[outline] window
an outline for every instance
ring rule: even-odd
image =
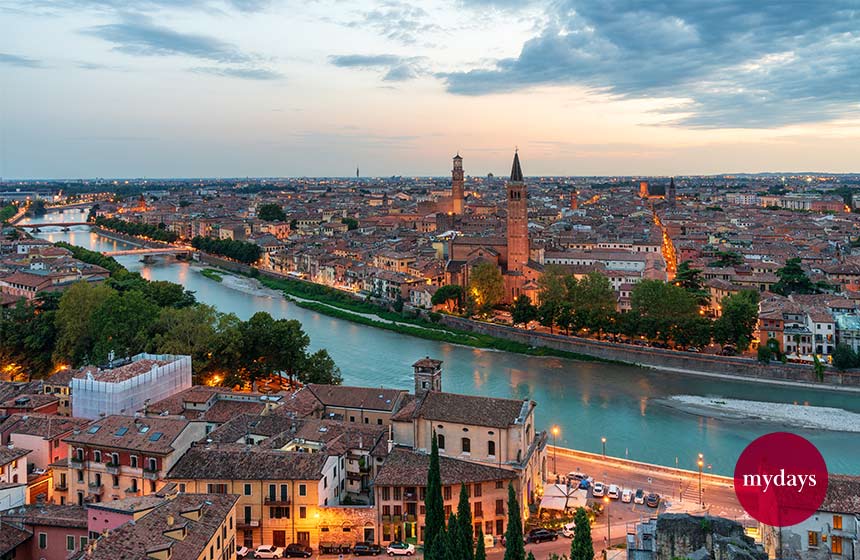
[[[496,445],[494,441],[488,441],[487,448],[487,452],[488,456],[495,456],[496,452]]]
[[[837,555],[842,555],[842,536],[831,536],[831,550],[832,554]]]
[[[808,547],[819,547],[819,532],[809,531],[808,534]]]
[[[80,539],[80,548],[81,550],[85,550],[88,545],[89,539],[89,538],[85,536],[81,536]]]
[[[45,533],[40,532],[38,535],[38,545],[40,549],[46,549],[47,547],[47,534]]]
[[[365,417],[364,419],[364,423],[367,424],[369,424],[369,418]]]
[[[276,506],[278,507],[270,507],[270,518],[275,519],[290,519],[290,507]]]
[[[394,487],[393,490],[393,496],[394,500],[401,500],[401,488],[399,487]]]
[[[493,521],[486,521],[484,525],[484,534],[487,535],[492,535],[493,533]]]
[[[483,503],[479,501],[474,503],[474,517],[477,518],[483,517],[482,504]]]
[[[306,506],[300,506],[299,511],[299,515],[300,519],[305,519],[307,516],[307,511]]]
[[[452,506],[450,505],[445,505],[444,508],[445,517],[446,519],[450,517],[452,513]]]
[[[445,486],[443,490],[444,490],[444,500],[451,500],[452,498],[452,490],[451,486]]]
[[[74,551],[75,549],[75,537],[72,535],[67,535],[66,538],[66,550],[69,551]]]
[[[445,436],[440,434],[437,434],[437,445],[440,450],[444,450],[445,448]]]
[[[157,460],[154,458],[149,458],[148,461],[148,470],[152,471],[156,471],[157,469]]]
[[[475,485],[474,483],[474,488],[473,492],[475,497],[481,497],[482,495],[482,486],[480,483],[476,483]]]
[[[383,419],[379,418],[377,420],[377,425],[382,425],[382,420]]]
[[[186,492],[186,484],[184,483],[180,483],[179,486],[179,492],[184,493]]]
[[[391,506],[387,505],[386,505],[382,507],[382,512],[383,516],[390,516],[391,514]]]
[[[355,416],[350,416],[350,422],[355,422]]]
[[[502,489],[504,488],[504,484],[502,480],[497,480],[495,483],[495,488],[498,489]]]
[[[842,516],[840,515],[834,515],[832,525],[834,530],[842,530],[843,525],[842,522]]]
[[[495,523],[496,523],[496,527],[495,527],[497,536],[498,535],[500,535],[504,534],[504,521],[501,519],[497,519]]]
[[[102,456],[101,451],[97,450],[95,452],[94,450],[93,460],[99,464],[102,460]]]
[[[495,511],[496,515],[502,515],[505,513],[504,506],[504,500],[502,499],[497,499],[495,503]]]
[[[227,484],[221,483],[214,484],[210,482],[207,486],[207,492],[215,494],[227,494]],[[133,481],[137,481],[134,478]]]
[[[307,494],[306,485],[304,484],[299,484],[299,496],[306,496]]]
[[[398,517],[402,515],[402,506],[400,505],[395,505],[393,508],[393,515]]]
[[[111,463],[114,465],[119,465],[119,457],[118,453],[112,453],[111,456]]]
[[[134,455],[130,456],[130,464],[132,468],[137,468],[138,466],[138,456]]]
[[[244,483],[244,495],[246,496],[250,496],[252,492],[251,488],[251,484],[246,483],[245,485]]]

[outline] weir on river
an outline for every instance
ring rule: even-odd
[[[676,394],[758,401],[805,404],[860,412],[859,394],[698,377],[619,365],[538,357],[484,350],[425,340],[332,318],[296,306],[279,296],[247,293],[206,278],[193,265],[162,259],[150,264],[141,263],[138,256],[122,256],[117,259],[130,270],[139,271],[146,279],[174,281],[195,292],[198,300],[246,319],[259,310],[301,321],[311,340],[312,349],[326,347],[343,372],[344,384],[412,388],[412,362],[427,355],[443,361],[443,387],[446,391],[521,399],[530,398],[537,402],[536,415],[539,430],[559,425],[558,445],[600,453],[602,436],[606,438],[606,454],[659,464],[695,470],[700,451],[713,474],[731,475],[739,453],[754,438],[772,431],[793,431],[811,440],[821,451],[831,472],[860,474],[860,433],[803,429],[788,424],[749,419],[740,420],[696,415],[663,405],[661,400]],[[102,252],[132,249],[128,244],[92,233],[87,226],[74,226],[67,232],[45,227],[37,236],[53,241],[64,241]],[[42,224],[50,215],[38,218]],[[70,221],[69,211],[62,218]]]

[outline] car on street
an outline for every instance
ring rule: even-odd
[[[645,495],[644,490],[640,488],[636,490],[634,497],[634,503],[637,504],[644,504],[645,500]]]
[[[600,497],[604,496],[606,489],[604,483],[600,482],[595,482],[592,488],[592,493],[594,497]]]
[[[571,480],[586,480],[591,478],[586,474],[573,471],[572,471],[568,473],[567,478]]]
[[[258,546],[253,553],[253,558],[272,559],[272,558],[277,559],[283,558],[284,550],[282,547],[277,547],[273,545],[268,545],[264,544]]]
[[[584,489],[587,490],[590,486],[590,482],[588,479],[584,479],[580,481],[578,486],[580,489]]]
[[[607,494],[610,499],[620,499],[621,491],[620,487],[614,484],[610,484],[608,488]]]
[[[251,550],[245,546],[241,546],[236,549],[236,557],[239,558],[243,559],[247,557],[250,553],[251,555]]]
[[[355,556],[376,556],[382,553],[383,551],[382,547],[378,544],[367,542],[360,542],[353,545],[352,551]]]
[[[406,543],[398,541],[394,541],[389,544],[385,552],[390,556],[401,555],[408,556],[412,556],[415,552],[415,548],[413,544]]]
[[[563,536],[569,538],[573,538],[575,531],[575,524],[573,521],[564,525],[561,532]]]
[[[284,553],[284,557],[291,557],[310,558],[313,554],[313,549],[306,545],[298,543],[291,543],[285,548]]]
[[[526,543],[538,543],[548,541],[554,541],[558,539],[558,534],[553,530],[542,528],[537,528],[529,531],[529,532],[526,538]]]
[[[660,500],[660,496],[655,493],[649,493],[646,499],[646,506],[653,508],[658,508]]]
[[[629,503],[631,502],[633,497],[633,493],[631,489],[623,489],[621,497],[621,501],[624,503]]]

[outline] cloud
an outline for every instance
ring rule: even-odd
[[[411,80],[426,72],[423,57],[402,57],[391,54],[365,55],[354,54],[352,55],[335,55],[329,57],[329,62],[336,66],[345,68],[374,69],[384,71],[382,80],[392,82],[398,82]]]
[[[42,67],[42,61],[22,56],[5,53],[0,53],[0,65],[6,65],[27,68],[38,68]]]
[[[524,43],[518,56],[466,71],[438,74],[451,94],[474,95],[515,91],[539,85],[575,85],[621,98],[661,98],[674,101],[678,105],[665,111],[680,124],[699,127],[764,127],[828,120],[860,109],[860,13],[854,0],[834,0],[825,4],[734,0],[695,5],[683,0],[653,2],[646,0],[562,0],[548,8],[548,23],[536,36]]]
[[[150,18],[141,16],[129,16],[119,23],[100,25],[83,30],[84,34],[90,35],[114,44],[114,51],[136,56],[165,56],[180,55],[226,63],[243,63],[251,61],[252,57],[242,52],[235,46],[216,38],[198,34],[182,33],[153,23]]]
[[[210,74],[223,77],[228,77],[252,80],[278,80],[284,77],[281,73],[264,68],[254,67],[196,67],[191,69],[192,72]]]
[[[427,34],[441,30],[440,26],[432,22],[429,14],[422,7],[395,0],[388,0],[380,3],[379,7],[360,13],[358,18],[345,22],[347,26],[352,27],[369,28],[386,38],[408,45],[413,45],[418,42],[419,38],[426,39]]]
[[[162,9],[181,9],[217,11],[224,8],[246,13],[250,13],[263,11],[271,4],[273,0],[139,0],[132,2],[124,0],[19,0],[10,0],[9,4],[18,4],[18,8],[13,9],[17,12],[42,12],[46,10],[50,13],[60,10],[99,10],[146,13]],[[0,9],[14,10],[8,7],[0,7]]]

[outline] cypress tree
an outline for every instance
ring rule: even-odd
[[[432,436],[432,442],[425,499],[425,524],[424,547],[428,560],[442,560],[442,557],[437,555],[437,551],[434,546],[434,542],[438,535],[445,529],[445,518],[438,450],[437,437],[434,429]]]
[[[535,560],[535,558],[532,552],[530,550],[528,553],[527,560]]]
[[[462,560],[473,560],[474,556],[474,541],[471,512],[468,493],[465,483],[461,485],[457,514],[457,519],[460,529],[460,536],[463,544],[462,555]]]
[[[521,516],[518,502],[514,488],[513,483],[509,483],[508,494],[508,522],[507,529],[505,533],[506,547],[504,560],[525,560],[526,556],[525,551]]]
[[[464,560],[462,556],[463,550],[465,546],[457,516],[452,512],[449,517],[447,529],[447,542],[445,559],[449,560]]]
[[[486,552],[484,542],[484,535],[482,530],[483,529],[479,527],[476,537],[476,548],[474,558],[474,560],[486,560]]]
[[[579,507],[576,511],[574,518],[574,536],[571,543],[571,560],[593,560],[594,556],[594,552],[589,519],[585,508]]]

